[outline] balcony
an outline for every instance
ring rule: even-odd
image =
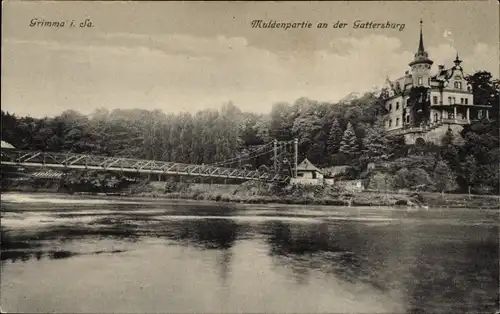
[[[465,119],[458,118],[456,119],[442,119],[435,122],[430,123],[426,125],[417,127],[405,127],[396,129],[388,130],[387,133],[391,135],[402,135],[410,133],[425,133],[437,128],[443,125],[447,125],[451,124],[456,125],[467,125],[478,120],[474,119],[469,120]]]
[[[472,119],[470,120],[458,118],[456,119],[443,119],[439,122],[442,124],[452,124],[465,125],[469,124],[473,121]]]

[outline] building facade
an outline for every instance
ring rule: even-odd
[[[322,185],[326,182],[323,174],[321,170],[314,165],[306,158],[297,166],[297,177],[291,179],[291,184],[306,185]]]
[[[392,81],[387,79],[384,91],[385,106],[389,113],[385,122],[385,127],[388,132],[395,134],[404,134],[406,141],[410,144],[420,137],[426,141],[437,142],[449,128],[458,135],[464,125],[483,118],[488,118],[488,107],[480,104],[475,104],[471,86],[466,79],[458,53],[454,62],[454,66],[447,68],[443,65],[438,65],[436,72],[432,70],[433,63],[424,47],[422,21],[420,21],[420,36],[418,49],[409,65],[410,69],[406,71],[404,76]]]

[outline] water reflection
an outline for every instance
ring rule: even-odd
[[[274,263],[291,272],[297,283],[307,285],[314,271],[352,283],[365,283],[393,298],[402,298],[408,313],[446,312],[451,313],[480,311],[484,312],[498,307],[499,301],[498,294],[494,293],[498,288],[499,269],[498,258],[498,227],[479,230],[477,228],[464,226],[460,228],[445,226],[394,224],[380,228],[373,228],[348,222],[340,224],[292,224],[281,222],[267,223],[263,231],[269,244],[269,253]]]
[[[2,264],[7,261],[14,263],[21,261],[21,262],[25,262],[31,259],[35,259],[39,261],[43,258],[54,259],[52,260],[66,259],[74,256],[81,255],[94,254],[111,253],[111,254],[124,252],[126,250],[117,250],[119,249],[94,251],[82,253],[59,249],[54,250],[44,246],[48,243],[42,240],[47,240],[38,234],[33,234],[26,236],[7,230],[0,230],[0,260]]]
[[[272,254],[285,255],[298,255],[309,254],[326,251],[327,252],[344,252],[344,250],[338,246],[333,236],[334,234],[330,232],[329,227],[326,223],[318,224],[293,224],[277,221],[279,222],[269,222],[264,229],[264,233],[267,233]]]
[[[166,221],[161,224],[161,237],[165,237],[176,245],[180,245],[192,247],[204,250],[216,250],[216,264],[218,269],[219,277],[224,285],[229,278],[231,271],[231,260],[233,256],[231,249],[235,244],[239,236],[240,226],[235,221],[227,219],[197,219],[195,220],[182,220]]]
[[[101,214],[97,208],[93,213],[54,211],[42,217],[51,224],[27,224],[12,230],[2,224],[1,241],[1,258],[3,271],[8,274],[4,262],[10,261],[22,277],[10,276],[11,296],[19,294],[22,289],[15,291],[15,284],[21,286],[33,278],[23,273],[29,273],[40,281],[47,279],[48,275],[36,274],[39,266],[57,272],[73,273],[75,267],[94,275],[83,287],[93,287],[92,279],[108,284],[106,300],[117,298],[113,310],[123,306],[123,294],[135,299],[137,312],[160,309],[164,311],[192,309],[200,312],[212,303],[211,312],[260,311],[292,311],[291,306],[300,306],[299,312],[337,312],[341,309],[354,309],[348,303],[361,300],[357,312],[375,310],[369,300],[373,299],[378,310],[403,309],[408,313],[453,312],[491,312],[498,307],[498,227],[486,225],[452,225],[433,220],[411,220],[398,219],[382,224],[372,224],[361,221],[320,219],[299,221],[255,219],[230,219],[229,215],[238,215],[234,207],[179,205],[136,212],[120,204],[113,213]],[[67,308],[82,292],[75,289]],[[102,269],[88,269],[87,263],[103,265]],[[51,281],[63,291],[68,288],[62,283]],[[138,281],[145,289],[134,287]],[[176,295],[167,298],[164,291]],[[81,247],[91,242],[90,249]],[[118,271],[123,275],[116,280]],[[47,308],[58,305],[48,303]],[[124,242],[132,245],[123,248]],[[39,292],[24,291],[33,295]]]
[[[498,291],[499,265],[498,260],[499,253],[498,239],[498,228],[491,228],[482,239],[474,239],[474,232],[470,233],[472,239],[469,243],[455,242],[448,242],[445,246],[435,241],[420,241],[418,250],[413,251],[418,262],[410,265],[410,274],[405,278],[405,288],[407,292],[407,307],[413,311],[420,312],[460,313],[492,313],[494,309],[499,307],[499,295],[493,291]]]
[[[31,259],[35,259],[39,261],[43,258],[48,258],[53,260],[66,259],[75,256],[93,254],[99,255],[97,254],[107,253],[112,254],[125,252],[125,250],[98,251],[85,253],[78,253],[65,250],[53,250],[43,251],[39,250],[31,251],[24,251],[26,250],[18,251],[15,250],[11,251],[2,251],[0,254],[0,259],[2,263],[9,261],[12,263],[20,262],[25,262]]]
[[[211,249],[226,250],[231,248],[234,244],[238,236],[239,226],[235,221],[227,219],[209,219],[205,220],[197,219],[195,220],[186,220],[166,221],[158,226],[163,230],[159,230],[161,235],[169,239],[185,245],[188,245],[211,250]]]
[[[267,235],[267,239],[270,249],[270,255],[277,264],[291,270],[299,283],[307,283],[310,275],[310,270],[315,270],[327,275],[332,275],[343,280],[350,282],[364,280],[363,273],[369,273],[371,269],[362,263],[362,256],[355,253],[352,249],[356,250],[356,246],[364,242],[361,240],[357,239],[355,231],[347,225],[342,228],[334,224],[323,223],[317,224],[292,224],[281,222],[273,222],[266,225],[264,231]],[[347,246],[341,241],[343,236],[348,236],[351,245]]]

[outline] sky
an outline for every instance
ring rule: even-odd
[[[419,20],[423,20],[424,45],[434,63],[433,70],[440,64],[450,66],[458,51],[465,71],[471,74],[478,70],[488,70],[498,79],[499,73],[499,13],[497,0],[487,1],[394,2],[157,2],[98,2],[90,1],[40,2],[2,1],[2,34],[1,101],[2,109],[19,115],[37,117],[54,116],[66,110],[75,110],[90,115],[96,108],[161,110],[168,113],[189,112],[218,107],[229,101],[244,111],[267,113],[275,102],[293,102],[300,97],[335,102],[353,92],[362,93],[383,85],[386,77],[396,78],[402,76],[417,49],[420,25]],[[312,22],[311,29],[285,29],[252,28],[252,20],[287,22]],[[355,20],[405,24],[404,29],[352,29]],[[33,19],[40,21],[65,21],[65,26],[61,28],[30,26]],[[343,30],[331,27],[337,20],[348,24]],[[94,27],[78,27],[87,18]],[[318,22],[328,23],[329,27],[324,29],[315,28]]]

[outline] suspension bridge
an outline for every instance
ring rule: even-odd
[[[30,168],[69,170],[96,170],[110,172],[152,174],[169,176],[187,176],[205,178],[220,178],[246,181],[253,180],[269,182],[286,182],[292,177],[296,176],[298,148],[298,140],[289,141],[280,141],[275,140],[248,154],[211,164],[190,164],[164,161],[136,159],[132,158],[103,156],[86,154],[45,152],[41,151],[26,151],[14,149],[2,149],[0,165]],[[274,165],[269,171],[255,170],[238,167],[234,167],[235,164],[241,164],[241,161],[250,159],[271,154]],[[293,147],[293,167],[291,173],[286,174],[280,171],[281,158],[288,153],[286,147]]]

